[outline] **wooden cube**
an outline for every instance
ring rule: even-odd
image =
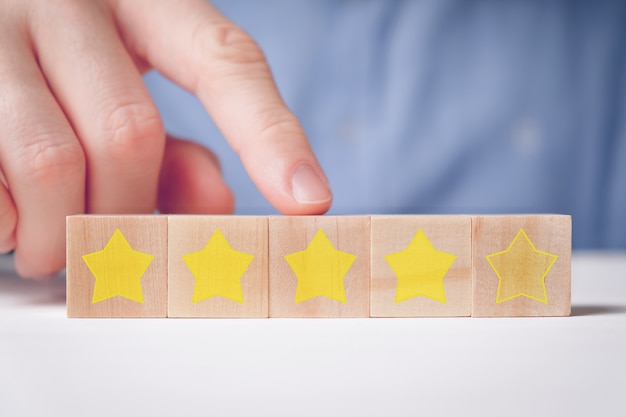
[[[163,216],[91,216],[71,216],[67,218],[67,317],[167,317],[167,218]]]
[[[470,316],[472,295],[471,241],[471,216],[425,216],[372,216],[371,221],[372,258],[371,263],[371,299],[370,308],[372,317],[417,317],[440,316]]]
[[[370,220],[368,216],[299,216],[295,217],[270,217],[269,222],[270,268],[270,317],[369,317]]]
[[[229,317],[268,318],[268,226],[266,217],[226,216],[169,216],[169,317]]]
[[[571,217],[566,215],[494,215],[494,216],[473,216],[473,299],[472,316],[479,317],[522,316],[569,316],[571,308]]]

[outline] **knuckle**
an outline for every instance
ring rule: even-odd
[[[38,136],[28,145],[24,147],[18,156],[16,165],[21,177],[30,182],[35,184],[52,185],[62,183],[68,179],[78,175],[83,175],[85,168],[85,158],[81,146],[74,140],[60,141],[58,135],[46,133]]]
[[[198,52],[199,59],[204,59],[207,55],[218,61],[225,61],[231,63],[245,64],[264,63],[265,57],[261,49],[251,36],[238,26],[228,21],[217,23],[204,21],[199,23],[194,32],[192,45]]]
[[[48,0],[44,2],[32,1],[22,1],[25,11],[25,16],[28,22],[28,31],[35,36],[44,36],[45,22],[51,21],[62,22],[62,26],[59,26],[59,30],[63,30],[66,36],[72,36],[72,42],[78,44],[90,42],[90,37],[85,35],[84,30],[66,30],[71,29],[90,27],[94,20],[95,13],[101,13],[105,11],[105,7],[102,0],[83,1],[79,0]]]
[[[104,121],[104,126],[101,130],[103,137],[99,143],[104,145],[103,152],[115,161],[136,160],[144,157],[149,159],[160,152],[159,141],[164,142],[165,138],[165,131],[158,113],[154,107],[147,104],[128,103],[118,106],[108,114]]]
[[[66,22],[76,24],[83,23],[85,18],[89,16],[90,10],[104,10],[104,4],[102,0],[94,0],[87,2],[80,0],[48,0],[47,2],[50,8],[51,9],[43,8],[40,10],[50,13],[50,10],[54,10],[62,15]],[[31,4],[36,4],[36,2],[31,2]]]
[[[299,141],[293,139],[303,136],[303,132],[298,121],[294,115],[284,108],[276,106],[270,106],[263,110],[257,112],[252,118],[254,121],[251,127],[253,131],[257,132],[256,140],[237,143],[233,145],[234,150],[243,158],[256,154],[260,148],[266,148],[280,149],[284,152],[289,152],[299,146]]]
[[[283,138],[291,138],[302,135],[302,131],[298,121],[292,113],[282,109],[272,109],[260,112],[256,118],[258,124],[257,129],[259,136],[260,142],[272,142],[285,139]]]
[[[253,130],[259,133],[254,141],[248,141],[235,146],[235,151],[240,155],[242,159],[257,158],[259,154],[268,154],[262,150],[272,149],[279,154],[274,153],[274,156],[282,156],[285,154],[289,154],[301,147],[301,141],[293,139],[304,136],[298,120],[289,112],[274,110],[270,110],[257,114],[255,125]]]

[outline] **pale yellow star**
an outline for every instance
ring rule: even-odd
[[[298,282],[295,299],[295,304],[318,296],[323,296],[346,304],[345,288],[342,280],[356,258],[354,255],[336,250],[323,231],[319,229],[305,250],[284,256],[286,260],[298,278]]]
[[[103,250],[82,256],[82,258],[95,278],[94,290],[92,304],[117,296],[123,297],[140,303],[144,303],[141,282],[142,276],[155,256],[133,250],[119,228],[114,233]]]
[[[445,290],[443,280],[456,258],[455,255],[440,251],[435,249],[421,228],[420,228],[405,250],[387,255],[385,258],[398,279],[395,304],[417,296],[423,296],[442,303],[446,303]]]
[[[218,228],[202,250],[181,256],[196,280],[192,300],[193,304],[215,296],[220,296],[244,304],[243,292],[240,279],[252,261],[254,256],[233,249]]]
[[[499,283],[496,298],[496,303],[501,303],[522,296],[547,304],[548,302],[545,281],[546,276],[557,259],[556,255],[540,251],[535,248],[523,229],[520,230],[506,250],[485,256],[499,279]]]

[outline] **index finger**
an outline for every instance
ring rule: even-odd
[[[166,76],[193,93],[199,98],[231,146],[239,155],[247,171],[261,192],[277,209],[286,214],[318,214],[329,210],[332,198],[327,180],[298,121],[281,99],[264,56],[257,44],[241,29],[232,23],[205,0],[160,1],[146,0],[117,1],[114,8],[122,35],[130,49],[142,59],[147,61]]]

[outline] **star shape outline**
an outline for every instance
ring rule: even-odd
[[[495,273],[499,280],[496,298],[496,305],[513,299],[519,297],[525,297],[548,305],[547,288],[546,290],[545,279],[559,256],[546,252],[537,250],[523,228],[520,229],[510,244],[505,250],[486,255],[486,259]],[[501,297],[502,282],[505,280],[492,261],[492,258],[508,254],[515,245],[520,236],[524,236],[523,237],[534,253],[542,255],[551,258],[551,260],[543,273],[541,277],[542,297],[540,298],[524,292],[519,292],[515,294],[502,298]]]

